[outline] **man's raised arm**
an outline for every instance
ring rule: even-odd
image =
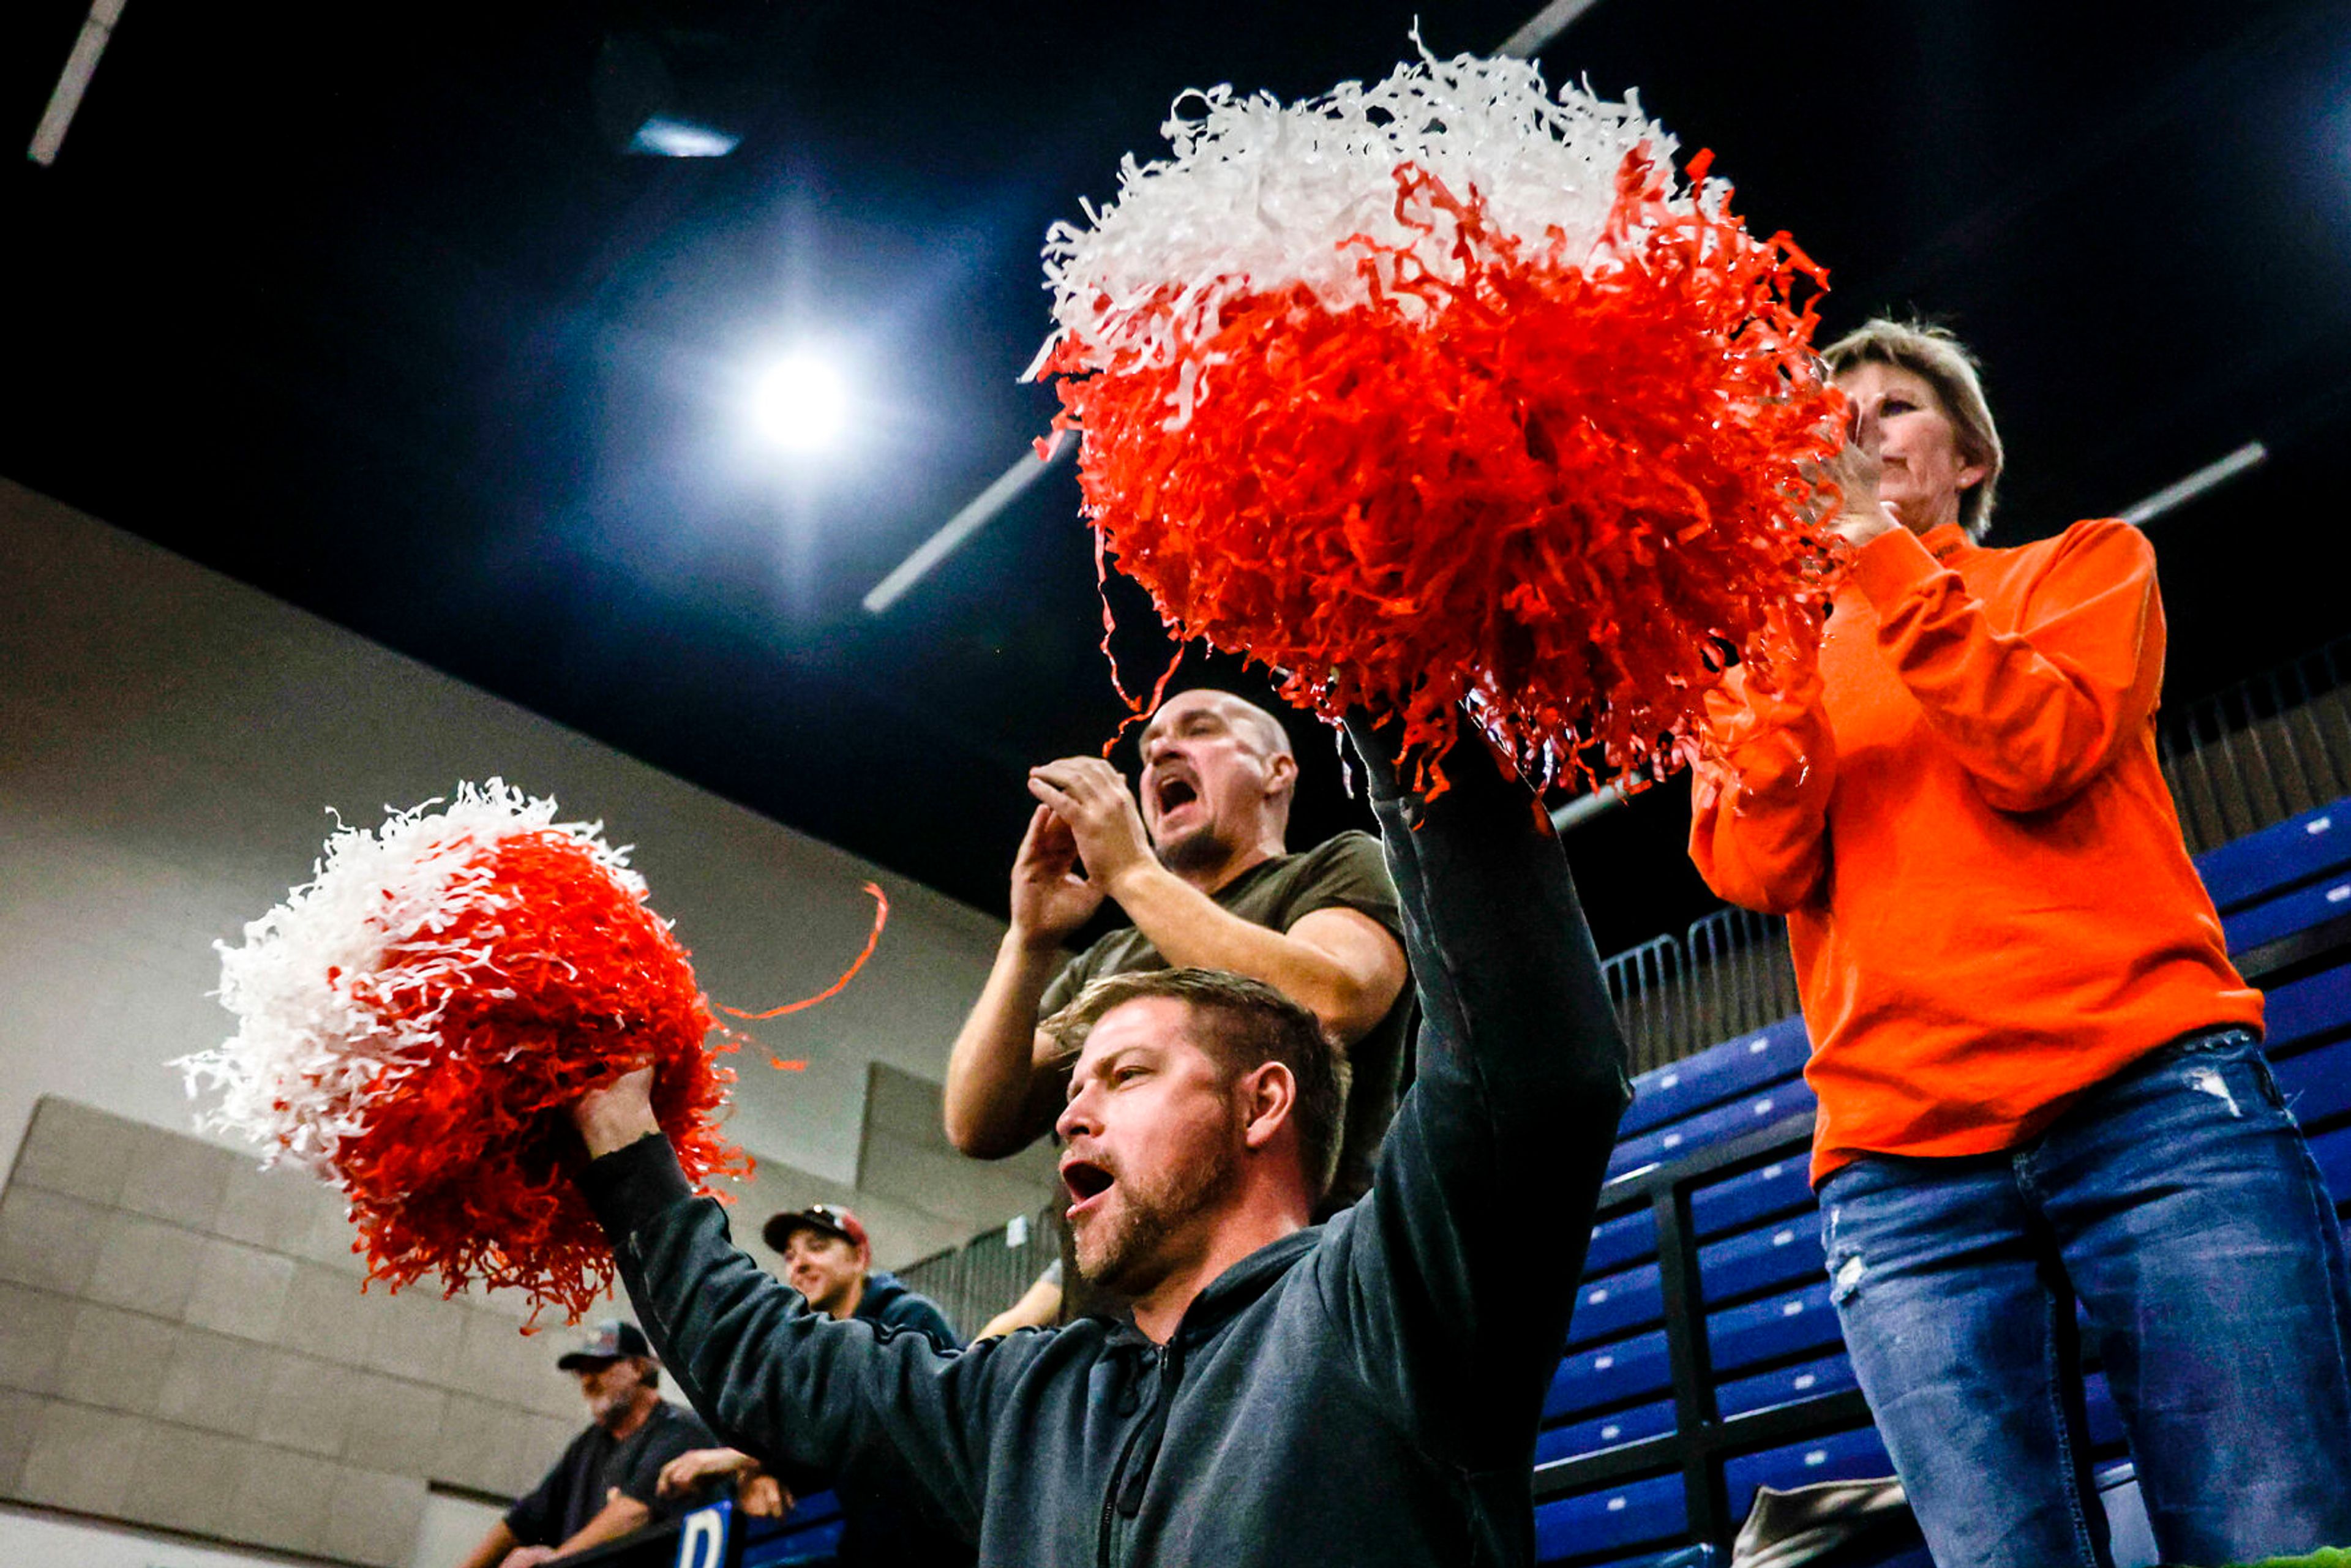
[[[678,1386],[723,1442],[755,1455],[793,1484],[853,1479],[883,1489],[921,1491],[967,1540],[977,1535],[995,1394],[1027,1351],[1030,1336],[945,1355],[920,1332],[895,1332],[818,1312],[733,1246],[718,1204],[694,1195],[652,1113],[650,1068],[581,1098],[572,1114],[591,1158],[579,1183],[604,1229],[639,1320]],[[1000,1366],[997,1354],[1016,1347]]]
[[[1562,851],[1531,789],[1499,772],[1468,723],[1444,766],[1451,788],[1426,803],[1402,790],[1388,762],[1394,745],[1351,723],[1405,912],[1409,954],[1423,1012],[1415,1084],[1383,1147],[1369,1197],[1339,1221],[1319,1263],[1326,1302],[1346,1333],[1364,1383],[1433,1452],[1474,1469],[1526,1463],[1549,1375],[1562,1350],[1595,1202],[1629,1092],[1623,1040]]]

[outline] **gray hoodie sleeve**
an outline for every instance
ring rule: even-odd
[[[580,1184],[606,1231],[639,1320],[680,1390],[722,1440],[776,1468],[789,1485],[849,1481],[886,1491],[907,1488],[922,1493],[966,1539],[977,1538],[995,1408],[1039,1336],[1015,1336],[964,1352],[942,1352],[924,1332],[820,1314],[733,1246],[720,1206],[693,1194],[665,1138],[650,1136],[589,1164]]]
[[[1394,747],[1351,723],[1405,912],[1407,949],[1423,1013],[1414,1084],[1384,1142],[1369,1196],[1336,1221],[1316,1260],[1322,1301],[1371,1398],[1431,1455],[1472,1470],[1527,1465],[1545,1387],[1561,1353],[1599,1189],[1629,1092],[1622,1039],[1562,851],[1532,791],[1500,773],[1468,725],[1444,765],[1451,788],[1425,803],[1401,789],[1387,760]]]

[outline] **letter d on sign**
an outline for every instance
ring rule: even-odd
[[[674,1568],[723,1568],[729,1506],[723,1502],[702,1509],[686,1517]]]

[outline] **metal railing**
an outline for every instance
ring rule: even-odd
[[[1687,956],[1679,939],[1668,933],[1604,960],[1603,974],[1630,1051],[1632,1071],[1637,1072],[1694,1051],[1691,1013],[1687,1001],[1689,986]]]
[[[1694,923],[1679,937],[1669,933],[1604,960],[1602,967],[1627,1042],[1632,1071],[1638,1073],[1680,1060],[1723,1040],[1766,1026],[1797,1011],[1798,998],[1784,920],[1728,906]]]
[[[901,1281],[936,1303],[960,1335],[968,1341],[988,1321],[1015,1303],[1059,1254],[1050,1205],[1002,1227],[989,1230],[959,1246],[946,1249],[895,1271]]]
[[[2199,853],[2351,793],[2351,638],[2333,643],[2162,716],[2158,726],[2158,752],[2190,852]]]

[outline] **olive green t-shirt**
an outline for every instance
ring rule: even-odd
[[[1367,833],[1348,830],[1306,852],[1280,856],[1251,867],[1211,896],[1219,906],[1242,919],[1284,933],[1309,914],[1330,908],[1353,909],[1374,920],[1403,944],[1401,911],[1378,839]],[[1414,990],[1407,983],[1383,1019],[1346,1051],[1352,1072],[1336,1176],[1318,1218],[1356,1201],[1368,1187],[1377,1148],[1395,1109]],[[1111,932],[1071,960],[1045,989],[1038,1015],[1047,1019],[1074,999],[1087,983],[1107,976],[1168,967],[1164,957],[1137,929],[1128,926]]]

